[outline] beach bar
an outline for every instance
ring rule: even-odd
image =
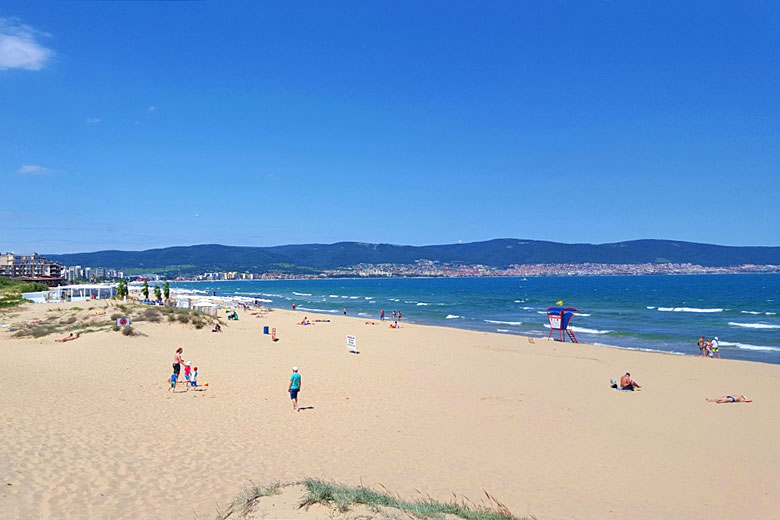
[[[59,286],[53,290],[38,292],[23,293],[21,297],[34,303],[58,303],[71,301],[73,302],[90,300],[95,299],[106,299],[115,297],[117,284],[80,284],[76,285]]]

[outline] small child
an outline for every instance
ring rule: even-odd
[[[192,374],[192,376],[190,382],[190,386],[193,387],[197,387],[197,385],[198,367],[194,367]]]
[[[173,373],[170,380],[171,384],[169,391],[175,391],[177,380],[177,374],[175,373]]]
[[[185,366],[184,373],[185,378],[188,383],[190,380],[191,367],[192,363],[191,362],[187,362]]]

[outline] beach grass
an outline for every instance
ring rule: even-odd
[[[130,318],[132,323],[143,322],[160,323],[167,315],[169,322],[179,322],[183,324],[190,324],[197,329],[201,329],[207,325],[212,325],[220,322],[218,317],[211,316],[192,309],[181,309],[164,306],[149,306],[133,303],[121,303],[115,304],[109,300],[106,305],[106,312],[99,313],[97,318],[92,312],[94,308],[84,309],[79,307],[47,309],[47,312],[55,312],[59,314],[49,318],[28,323],[13,324],[13,329],[17,329],[13,337],[29,337],[38,338],[58,333],[66,333],[75,332],[84,333],[111,330],[117,332],[121,331],[125,336],[137,336],[142,334],[129,327],[120,327],[116,325],[116,319],[124,317]],[[112,312],[107,308],[115,308],[117,312]]]
[[[243,489],[240,493],[224,511],[218,510],[216,520],[226,520],[230,518],[240,518],[247,515],[251,511],[258,499],[279,494],[283,485],[277,482],[264,486],[258,486],[254,484]]]
[[[302,481],[285,484],[276,483],[265,487],[252,486],[247,488],[223,511],[218,511],[217,520],[246,517],[252,510],[260,498],[279,494],[282,488],[299,485],[304,487],[306,493],[303,497],[299,507],[304,509],[316,504],[332,508],[338,513],[345,513],[355,506],[365,506],[378,512],[380,507],[400,511],[421,519],[456,518],[467,520],[524,520],[513,515],[507,507],[485,491],[485,497],[481,503],[476,503],[463,496],[460,500],[453,494],[454,499],[450,501],[437,501],[428,496],[415,500],[408,500],[388,492],[378,492],[362,486],[355,487],[316,479],[307,479]],[[331,515],[334,519],[339,517]]]

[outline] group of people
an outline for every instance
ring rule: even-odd
[[[716,354],[719,359],[721,358],[719,351],[719,342],[718,337],[714,337],[714,339],[707,338],[703,335],[698,339],[699,356],[707,356],[713,358]]]
[[[198,366],[193,367],[191,362],[189,361],[185,363],[183,359],[183,348],[181,347],[176,350],[173,365],[172,363],[173,372],[170,378],[170,387],[169,391],[175,391],[177,383],[179,383],[180,374],[182,365],[184,365],[184,381],[180,381],[185,384],[185,389],[193,388],[197,388]]]

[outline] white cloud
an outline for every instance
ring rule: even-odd
[[[49,35],[36,30],[29,26],[20,24],[17,19],[0,17],[0,70],[19,68],[29,70],[39,70],[43,68],[48,60],[53,56],[54,52],[38,43],[37,39],[49,37]]]
[[[101,123],[102,120],[99,118],[89,117],[86,119],[86,123],[91,124],[96,124]]]
[[[157,107],[152,105],[153,106],[149,106],[147,109],[148,112],[153,112],[157,110]]]
[[[54,172],[48,168],[37,165],[23,165],[17,172],[24,175],[46,175]]]

